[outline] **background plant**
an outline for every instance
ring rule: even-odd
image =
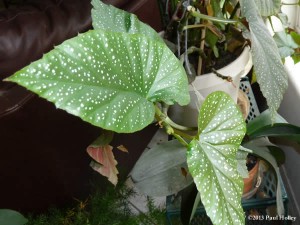
[[[225,65],[220,64],[227,56],[236,57],[240,52],[243,47],[247,44],[251,45],[251,50],[254,67],[254,73],[274,119],[288,84],[287,79],[287,74],[282,64],[281,60],[288,56],[292,56],[296,64],[299,60],[299,34],[288,27],[287,18],[281,11],[281,0],[272,0],[268,1],[256,0],[245,1],[245,0],[234,1],[230,0],[222,1],[217,0],[203,1],[193,1],[161,0],[161,11],[165,19],[166,29],[166,33],[165,37],[174,42],[177,46],[176,51],[178,55],[184,55],[185,67],[191,80],[203,73],[213,72],[217,69]],[[271,18],[271,16],[277,16],[282,22],[285,30],[281,32],[275,32],[274,39],[265,25],[266,20]],[[195,56],[199,57],[196,61]]]
[[[90,196],[85,201],[75,200],[73,206],[62,208],[51,208],[48,212],[41,214],[29,216],[27,225],[101,225],[109,224],[114,225],[139,225],[143,224],[148,225],[161,225],[166,224],[165,210],[155,206],[151,198],[147,198],[147,205],[148,213],[133,214],[132,210],[132,206],[129,199],[135,195],[134,191],[121,182],[114,189],[111,185],[104,191],[100,189],[100,185],[95,186]]]

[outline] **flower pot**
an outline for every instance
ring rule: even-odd
[[[244,183],[244,187],[243,192],[242,199],[248,199],[255,195],[260,186],[262,182],[263,176],[263,170],[264,170],[262,165],[260,165],[261,161],[259,160],[257,160],[254,167],[250,169],[250,170],[248,174],[249,175],[248,178],[245,178],[243,179]]]
[[[255,166],[249,171],[249,176],[248,178],[244,178],[244,185],[243,194],[245,194],[249,192],[249,190],[250,192],[253,186],[256,181],[257,176],[258,172],[259,165],[258,161]]]
[[[238,92],[237,106],[238,105],[242,113],[244,119],[247,120],[250,110],[251,107],[250,102],[250,101],[247,95],[244,91],[240,90]]]
[[[252,66],[252,62],[249,47],[245,47],[245,48],[241,54],[238,58],[228,65],[218,70],[220,74],[231,77],[233,81],[229,82],[219,77],[215,73],[210,73],[199,76],[198,75],[189,87],[191,99],[190,103],[186,106],[182,107],[178,105],[171,106],[169,110],[169,117],[175,122],[182,125],[190,127],[196,127],[197,125],[198,112],[201,105],[205,97],[206,97],[211,93],[215,91],[223,91],[229,94],[235,102],[237,102],[238,90],[239,90],[240,78],[246,75],[250,70]]]

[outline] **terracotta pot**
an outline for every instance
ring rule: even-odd
[[[248,193],[253,187],[255,185],[258,172],[259,166],[259,162],[258,160],[256,164],[249,172],[249,176],[248,178],[244,178],[244,187],[243,194]]]
[[[244,188],[242,198],[244,200],[251,198],[252,196],[256,194],[257,191],[262,183],[263,177],[263,171],[265,171],[265,168],[262,163],[264,162],[262,161],[257,160],[256,164],[249,172],[249,176],[248,178],[244,178]]]

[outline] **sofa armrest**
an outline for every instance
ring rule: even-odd
[[[4,10],[0,11],[0,117],[15,111],[23,105],[35,95],[17,85],[11,85],[4,84],[2,80],[32,62],[42,57],[43,54],[49,51],[56,45],[60,44],[65,40],[73,37],[80,33],[92,28],[91,23],[91,7],[90,0],[28,0],[26,5],[23,5],[17,8]],[[148,23],[158,30],[160,29],[160,18],[156,0],[104,0],[105,3],[109,3],[126,10],[137,14],[141,20]]]

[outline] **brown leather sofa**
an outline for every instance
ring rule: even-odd
[[[72,198],[85,196],[89,191],[89,182],[92,177],[98,176],[89,166],[90,159],[85,150],[92,141],[101,134],[101,129],[84,122],[78,118],[58,109],[52,104],[27,91],[23,88],[14,84],[0,81],[0,203],[0,208],[9,208],[19,210],[23,212],[44,210],[51,205],[60,205],[72,200]],[[0,80],[8,76],[41,56],[66,39],[74,36],[91,28],[90,8],[91,10],[90,0],[28,0],[18,7],[0,11]],[[116,152],[116,157],[119,163],[119,168],[124,174],[128,173],[156,130],[156,126],[152,125],[146,129],[134,134],[125,135],[119,134],[114,138],[113,145],[117,146],[122,144],[128,148],[129,154]],[[157,30],[161,29],[157,0],[108,0],[104,1],[137,14],[139,18],[152,26]],[[102,185],[108,185],[105,181]]]

